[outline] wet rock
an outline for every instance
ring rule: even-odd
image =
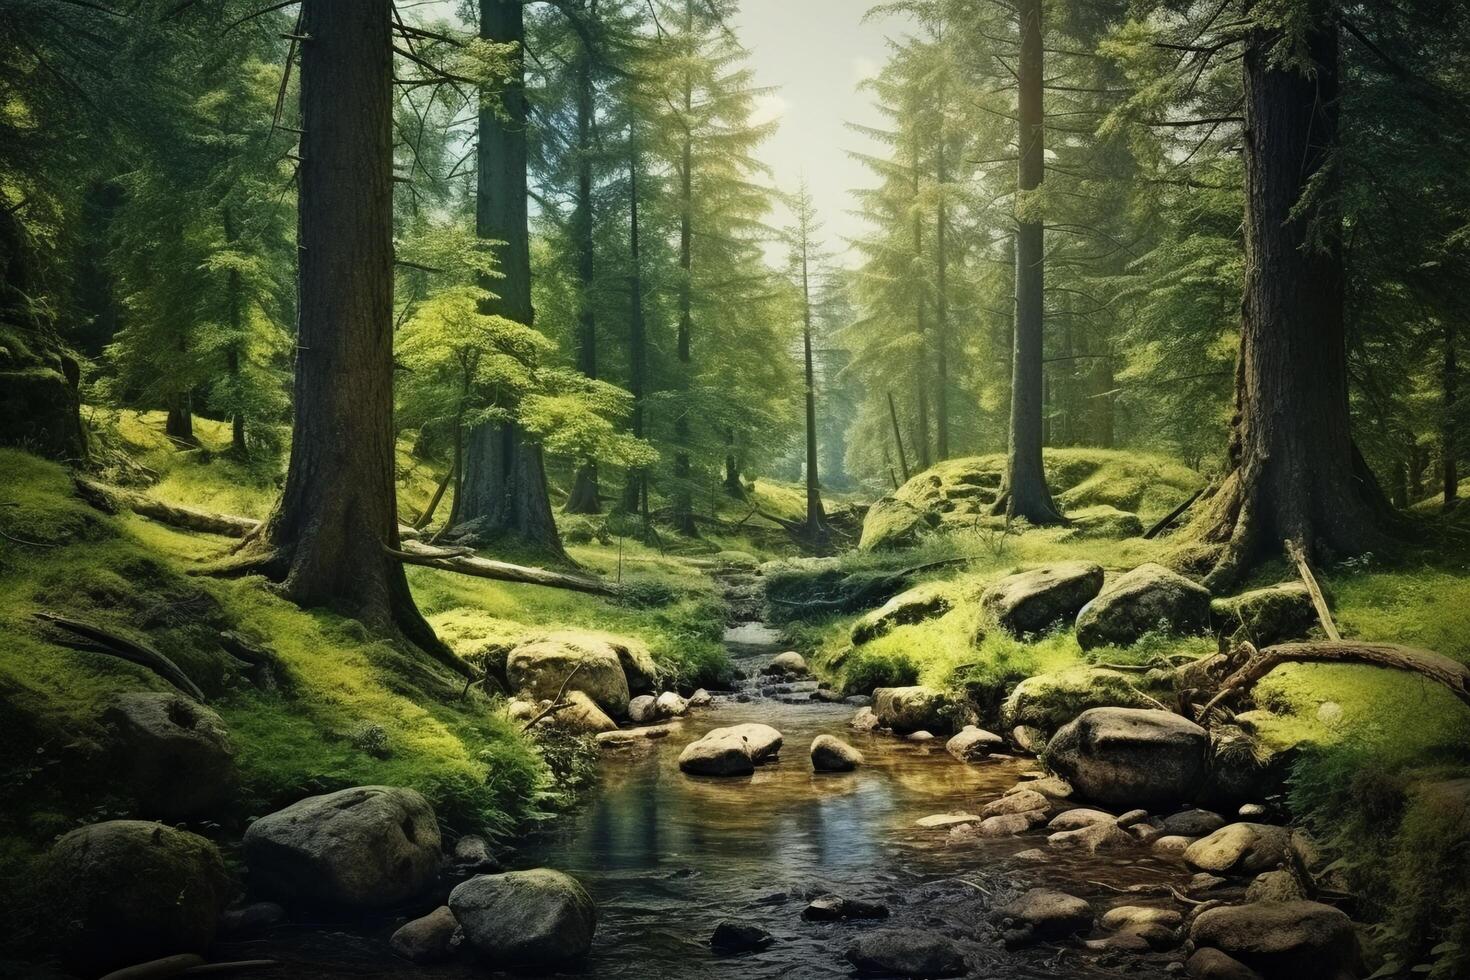
[[[409,921],[395,931],[390,939],[390,947],[394,953],[416,964],[425,965],[444,962],[452,958],[461,944],[463,936],[458,922],[449,906],[442,906],[425,916]]]
[[[1190,837],[1202,837],[1212,833],[1226,825],[1225,819],[1213,811],[1202,809],[1192,809],[1178,812],[1164,818],[1162,828],[1165,833]]]
[[[1024,725],[1018,725],[1011,729],[1012,742],[1023,752],[1038,755],[1044,750],[1049,737],[1047,733],[1036,727]]]
[[[810,700],[824,703],[837,704],[844,703],[845,699],[841,693],[832,689],[820,688],[810,695]]]
[[[942,615],[952,608],[952,600],[944,585],[937,583],[926,583],[899,594],[877,609],[870,611],[855,622],[851,630],[851,639],[854,644],[860,645],[887,634],[900,625],[912,624]]]
[[[572,631],[556,633],[518,645],[508,653],[506,667],[510,690],[529,700],[554,699],[565,683],[567,691],[579,691],[588,696],[607,715],[615,719],[628,717],[630,697],[628,678],[616,648],[593,635]]]
[[[685,747],[677,762],[683,772],[694,775],[721,776],[750,775],[756,766],[774,758],[779,752],[783,739],[779,732],[767,725],[747,724],[732,727],[715,729]]]
[[[656,721],[658,717],[656,699],[650,695],[641,695],[631,699],[628,706],[628,719],[635,724],[646,724]]]
[[[1048,798],[1041,793],[1028,789],[1023,789],[1018,792],[1007,794],[987,804],[981,811],[982,817],[1047,810],[1050,805]]]
[[[801,917],[806,921],[831,921],[849,919],[881,919],[889,917],[889,910],[884,904],[851,899],[835,894],[825,894],[814,899],[802,910]]]
[[[1136,841],[1128,832],[1111,823],[1099,823],[1074,830],[1051,834],[1047,839],[1048,847],[1081,850],[1087,853],[1095,853],[1100,850],[1110,850],[1133,845]]]
[[[656,714],[661,719],[683,717],[688,711],[689,705],[687,701],[675,692],[667,691],[658,695],[655,704]]]
[[[1186,886],[1190,892],[1201,892],[1210,891],[1229,884],[1228,879],[1205,872],[1197,872],[1191,876]]]
[[[1237,812],[1238,816],[1248,821],[1253,820],[1258,820],[1268,815],[1269,810],[1264,804],[1254,803],[1248,803],[1240,806]]]
[[[1245,898],[1246,902],[1289,902],[1306,900],[1309,896],[1296,876],[1287,870],[1275,870],[1259,874],[1246,889]]]
[[[972,725],[967,725],[957,734],[950,738],[946,744],[946,751],[961,762],[971,763],[983,760],[993,752],[1001,750],[1006,743],[1001,737]]]
[[[473,834],[462,835],[456,842],[452,854],[452,862],[456,870],[480,872],[499,870],[498,863],[491,855],[488,843],[484,837]]]
[[[936,737],[931,733],[925,730],[921,730],[910,733],[904,737],[907,741],[919,743],[934,741]]]
[[[1059,621],[1072,621],[1083,607],[1100,592],[1104,579],[1102,566],[1086,562],[1063,562],[1006,577],[988,587],[981,597],[982,608],[1005,630],[1015,636],[1041,632]]]
[[[855,706],[860,708],[867,707],[871,707],[872,699],[870,695],[856,694],[843,698],[843,703]]]
[[[1006,795],[1012,795],[1022,792],[1035,792],[1044,796],[1055,806],[1066,803],[1073,796],[1073,788],[1066,780],[1057,776],[1047,776],[1042,778],[1024,781],[1006,791]]]
[[[1130,932],[1124,932],[1096,940],[1088,940],[1084,942],[1085,948],[1095,951],[1134,954],[1142,954],[1150,952],[1153,948],[1145,936]]]
[[[1128,825],[1126,831],[1142,844],[1151,844],[1156,840],[1164,836],[1164,832],[1152,822],[1142,822]]]
[[[141,692],[116,695],[103,712],[102,722],[110,729],[106,745],[108,775],[119,790],[133,796],[139,815],[169,820],[185,819],[217,811],[229,801],[238,788],[234,752],[225,724],[216,712],[178,693]]]
[[[1184,918],[1179,912],[1171,909],[1143,906],[1117,906],[1106,911],[1099,921],[1100,927],[1112,931],[1124,930],[1146,925],[1161,925],[1171,928],[1180,926]]]
[[[588,695],[580,691],[568,691],[563,695],[562,706],[541,719],[536,727],[545,726],[557,728],[576,735],[592,735],[616,731],[618,726]]]
[[[1086,900],[1052,889],[1034,887],[998,910],[997,914],[1004,920],[1010,920],[1013,926],[1020,926],[1034,940],[1057,940],[1088,931],[1093,926],[1094,912]]]
[[[324,906],[369,909],[389,906],[421,894],[438,875],[440,856],[440,834],[433,810],[418,792],[396,787],[366,786],[310,797],[253,822],[244,836],[244,855],[253,889],[289,905]]]
[[[774,943],[774,938],[769,932],[748,923],[726,920],[717,924],[709,942],[710,947],[717,953],[732,954],[764,949]]]
[[[1229,825],[1191,844],[1184,853],[1185,862],[1196,870],[1225,875],[1254,875],[1277,868],[1286,860],[1290,843],[1290,833],[1285,828],[1258,823],[1236,823]]]
[[[1338,909],[1312,902],[1264,902],[1208,909],[1195,917],[1189,934],[1196,947],[1217,949],[1270,980],[1336,980],[1356,976],[1360,964],[1356,937],[1351,920]]]
[[[256,902],[236,908],[228,909],[220,915],[218,930],[221,935],[233,938],[243,938],[258,934],[286,920],[286,911],[281,905],[271,902]]]
[[[1178,835],[1167,835],[1156,838],[1152,843],[1152,848],[1155,852],[1172,855],[1183,855],[1188,848],[1195,842],[1196,838]]]
[[[1186,964],[1187,975],[1196,980],[1264,980],[1260,974],[1222,952],[1216,949],[1206,947],[1195,951]]]
[[[1051,856],[1045,851],[1039,848],[1033,848],[1018,853],[1013,856],[1017,860],[1036,862],[1046,862],[1051,860]]]
[[[789,651],[780,654],[775,657],[763,668],[762,673],[767,675],[783,677],[795,677],[806,676],[809,672],[808,665],[801,655],[793,651]]]
[[[1113,669],[1081,666],[1032,676],[1019,682],[1001,705],[1001,723],[1007,728],[1026,727],[1040,733],[1038,740],[1042,748],[1052,734],[1086,710],[1101,707],[1121,707],[1142,708],[1151,707],[1153,703],[1134,686],[1136,679]]]
[[[753,723],[749,723],[713,730],[709,734],[729,732],[747,740],[753,760],[758,765],[774,760],[782,747],[784,739],[779,731],[768,725]]]
[[[688,700],[688,707],[693,708],[701,708],[708,707],[713,704],[714,698],[705,688],[700,688],[695,690]]]
[[[1201,727],[1177,714],[1154,709],[1094,708],[1062,727],[1047,746],[1047,764],[1065,778],[1083,799],[1117,807],[1138,806],[1165,808],[1192,797],[1206,776],[1208,735]]]
[[[596,924],[596,910],[591,898],[574,878],[552,869],[537,869],[474,877],[456,887],[449,896],[449,905],[470,943],[494,963],[549,966],[578,960],[590,950]]]
[[[600,733],[596,737],[597,743],[605,748],[617,748],[638,745],[665,738],[672,734],[676,726],[672,725],[653,726]]]
[[[1156,563],[1146,563],[1125,574],[1110,584],[1079,613],[1076,622],[1077,641],[1084,650],[1106,645],[1128,646],[1135,642],[1146,633],[1162,629],[1175,634],[1192,634],[1206,631],[1210,624],[1210,593],[1200,585]]]
[[[881,724],[876,714],[871,707],[863,706],[858,709],[850,723],[850,727],[861,732],[870,732],[879,728]]]
[[[214,938],[231,886],[221,857],[214,844],[196,835],[153,822],[122,820],[92,824],[67,833],[51,849],[43,862],[39,885],[53,948],[68,968],[89,975],[99,975],[113,969],[174,954],[206,952]]]
[[[1045,813],[1041,810],[1016,813],[1009,813],[992,816],[981,821],[975,828],[976,836],[987,838],[1013,836],[1027,831],[1041,824],[1045,819]]]
[[[1301,581],[1292,581],[1226,598],[1214,599],[1211,604],[1211,618],[1216,631],[1226,637],[1238,634],[1259,647],[1291,640],[1305,639],[1317,620],[1314,604],[1306,587]]]
[[[865,761],[861,752],[852,746],[830,735],[823,734],[816,737],[811,745],[810,756],[814,770],[818,772],[849,772],[855,769]]]
[[[926,816],[915,821],[915,826],[926,829],[945,828],[967,823],[978,823],[982,817],[972,813],[945,813]]]
[[[1148,811],[1141,809],[1135,809],[1126,812],[1119,816],[1116,821],[1118,826],[1126,829],[1149,819]]]
[[[920,686],[881,688],[874,691],[874,711],[882,725],[902,734],[923,730],[933,732],[950,731],[950,705],[944,694],[931,688]]]
[[[912,929],[884,929],[872,931],[859,936],[846,952],[846,958],[861,975],[895,976],[909,978],[942,978],[963,976],[968,968],[963,954],[953,941],[937,933]]]
[[[1116,819],[1113,815],[1099,810],[1086,808],[1078,808],[1060,813],[1048,823],[1048,829],[1057,832],[1071,831],[1099,824],[1116,823]]]

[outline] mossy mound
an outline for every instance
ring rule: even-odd
[[[1151,708],[1157,706],[1155,701],[1135,687],[1134,678],[1117,670],[1079,666],[1051,673],[1034,675],[1018,684],[1001,707],[1001,722],[1007,729],[1022,726],[1038,729],[1048,736],[1086,710],[1099,707]]]

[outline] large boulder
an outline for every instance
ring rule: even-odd
[[[865,516],[859,546],[860,551],[875,551],[894,550],[915,544],[924,532],[938,526],[940,519],[938,513],[921,509],[906,501],[889,496],[881,499],[872,505]]]
[[[1269,980],[1348,980],[1359,975],[1360,959],[1353,922],[1341,910],[1313,902],[1297,901],[1293,902],[1261,902],[1208,909],[1194,919],[1189,935],[1197,948],[1215,948]]]
[[[216,712],[179,693],[137,692],[118,695],[107,706],[101,718],[110,731],[107,747],[107,769],[110,779],[134,797],[141,815],[173,821],[214,813],[231,799],[238,785],[233,750],[225,724]]]
[[[1002,704],[1000,714],[1003,729],[1010,730],[1022,727],[1035,730],[1047,737],[1088,709],[1103,707],[1146,708],[1154,703],[1134,686],[1135,679],[1122,672],[1105,668],[1077,666],[1050,673],[1033,675],[1020,681]]]
[[[1143,807],[1153,810],[1174,806],[1192,798],[1206,779],[1208,735],[1201,727],[1179,715],[1157,709],[1097,708],[1086,711],[1058,731],[1046,748],[1046,763],[1070,783],[1078,795],[1087,800],[1120,809]]]
[[[571,690],[563,696],[564,706],[544,718],[539,724],[552,726],[577,735],[594,735],[617,730],[618,726],[588,695],[581,691]]]
[[[1290,831],[1283,827],[1266,824],[1241,822],[1228,825],[1191,844],[1184,853],[1185,862],[1194,870],[1218,874],[1256,875],[1281,866],[1288,858],[1291,841]]]
[[[362,909],[383,908],[419,895],[434,881],[439,869],[441,838],[436,818],[428,802],[416,790],[367,785],[307,798],[252,823],[244,836],[244,855],[253,889],[286,904]]]
[[[448,904],[470,943],[497,966],[503,964],[553,966],[581,959],[590,950],[596,926],[596,908],[591,898],[576,879],[550,868],[477,876],[460,884],[450,893]]]
[[[949,592],[942,583],[926,583],[899,594],[880,607],[867,613],[854,623],[850,634],[853,644],[862,644],[887,634],[898,626],[916,623],[943,615],[953,607],[953,601]]]
[[[715,729],[685,747],[677,761],[682,772],[692,775],[721,776],[751,775],[755,767],[776,757],[783,743],[783,736],[776,729],[760,724],[744,724],[730,727]]]
[[[1085,605],[1099,594],[1104,580],[1103,568],[1093,563],[1077,561],[1059,563],[1008,576],[989,586],[981,596],[981,606],[1003,629],[1016,636],[1040,632],[1063,620],[1072,621]]]
[[[1177,634],[1202,633],[1209,628],[1211,596],[1208,590],[1187,578],[1156,563],[1146,563],[1119,577],[1083,608],[1077,616],[1076,629],[1078,643],[1084,650],[1106,645],[1126,646],[1135,642],[1146,633],[1160,629]]]
[[[1236,596],[1216,599],[1211,602],[1212,623],[1216,631],[1225,636],[1240,634],[1258,647],[1305,638],[1318,619],[1308,588],[1301,581],[1292,581],[1265,588],[1249,591]]]
[[[214,938],[219,918],[230,897],[231,885],[217,847],[202,837],[157,823],[127,820],[97,823],[69,832],[54,845],[43,865],[42,891],[51,910],[45,914],[56,950],[69,968],[92,976],[135,963],[177,954],[206,952]]]
[[[873,692],[873,709],[881,725],[901,734],[908,734],[916,731],[947,732],[952,729],[951,704],[942,692],[923,686],[880,688]]]
[[[568,690],[580,691],[592,699],[606,714],[615,719],[627,718],[630,695],[628,677],[617,649],[597,634],[578,631],[563,631],[534,639],[516,646],[508,654],[506,667],[510,690],[514,693],[537,701],[556,698],[565,683]]]
[[[937,933],[913,929],[882,929],[864,933],[855,940],[846,952],[846,958],[860,976],[874,975],[888,977],[917,978],[941,978],[962,976],[966,973],[967,964],[963,953],[953,941]]]

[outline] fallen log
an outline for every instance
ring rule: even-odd
[[[73,642],[65,643],[73,648],[114,656],[147,668],[178,689],[201,703],[205,701],[203,692],[170,658],[146,645],[89,623],[45,612],[35,612],[34,617],[88,641],[84,645]]]
[[[75,476],[74,481],[81,497],[106,512],[113,513],[126,509],[164,524],[186,530],[235,538],[244,538],[259,526],[259,521],[245,517],[213,513],[190,507],[168,504],[137,492],[101,483],[82,476]]]
[[[1212,710],[1227,697],[1247,691],[1277,667],[1286,663],[1357,663],[1416,673],[1447,687],[1462,703],[1470,707],[1470,666],[1435,652],[1392,644],[1348,641],[1318,641],[1281,644],[1264,648],[1224,680],[1219,690],[1200,712],[1198,718],[1207,718]]]
[[[618,594],[617,588],[601,579],[534,567],[517,565],[476,557],[462,549],[446,551],[413,542],[404,542],[400,548],[387,548],[389,553],[405,563],[499,581],[559,588],[612,598]]]

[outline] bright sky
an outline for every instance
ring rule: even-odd
[[[871,93],[858,89],[859,82],[875,74],[887,58],[886,36],[903,34],[903,23],[893,18],[863,22],[870,0],[743,0],[735,29],[746,49],[759,86],[778,89],[763,99],[762,119],[779,118],[780,130],[760,151],[781,190],[793,191],[804,173],[822,222],[827,249],[848,265],[845,240],[863,234],[863,220],[848,213],[853,204],[849,191],[875,181],[870,172],[847,154],[852,150],[876,152],[877,145],[846,127],[849,122],[878,126],[884,122],[871,105]],[[775,220],[784,224],[784,213]]]

